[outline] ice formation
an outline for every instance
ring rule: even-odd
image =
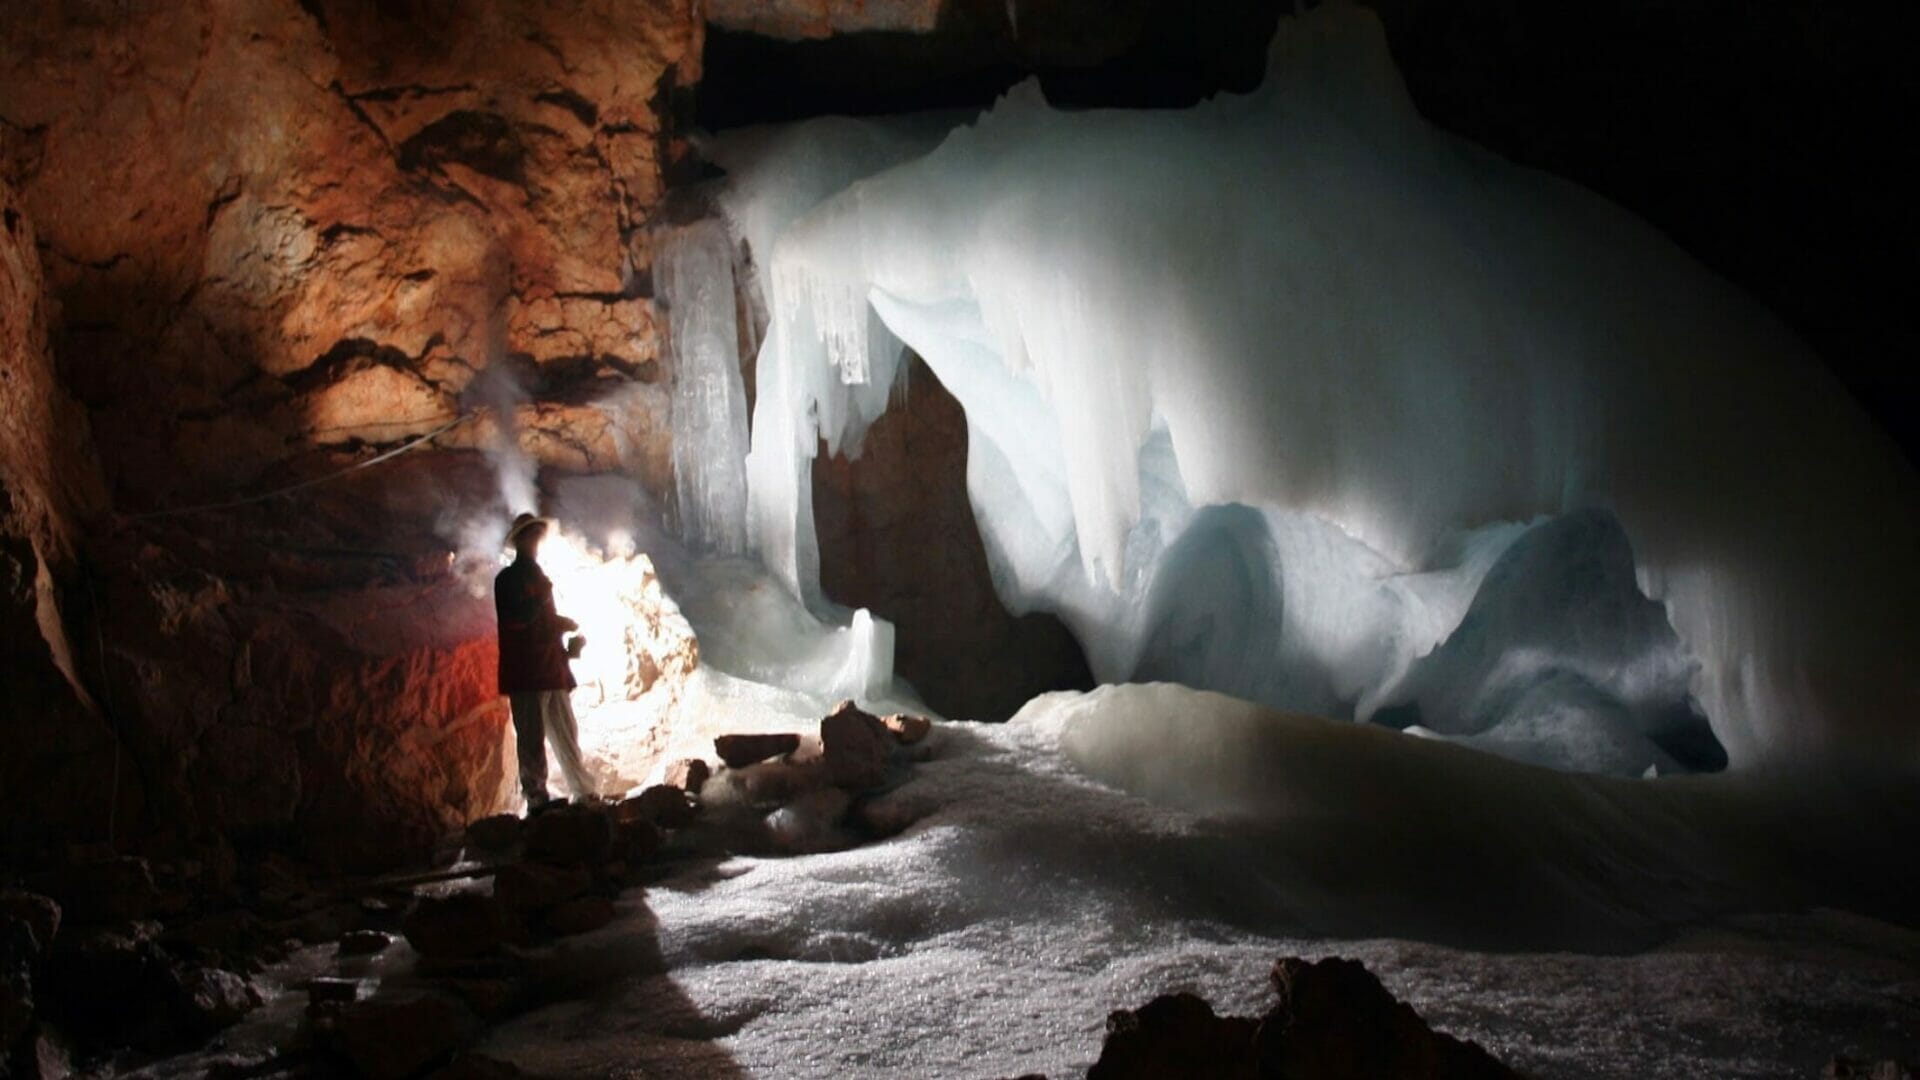
[[[694,546],[722,554],[743,554],[746,549],[746,491],[745,459],[748,448],[748,414],[740,371],[732,245],[728,232],[718,222],[708,221],[681,228],[668,237],[659,260],[659,292],[667,300],[674,367],[672,398],[673,455],[676,490],[683,533]]]
[[[573,980],[604,978],[606,993],[542,1008],[499,1027],[479,1049],[533,1071],[584,1076],[643,1072],[838,1077],[1080,1075],[1098,1053],[1108,1010],[1186,988],[1242,1014],[1266,1007],[1265,969],[1284,952],[1362,956],[1423,1011],[1540,1076],[1804,1075],[1834,1053],[1836,1016],[1864,1037],[1901,1045],[1893,1026],[1912,1013],[1887,986],[1911,986],[1920,961],[1911,933],[1870,919],[1833,917],[1784,956],[1719,923],[1694,943],[1628,956],[1580,955],[1642,944],[1708,915],[1755,905],[1845,902],[1853,885],[1883,882],[1915,820],[1849,790],[1744,773],[1650,783],[1550,773],[1371,727],[1274,713],[1245,702],[1171,686],[1129,686],[1040,697],[1008,724],[941,724],[909,781],[872,801],[911,826],[888,841],[799,858],[738,856],[682,861],[616,924],[561,949],[549,968]],[[819,717],[812,698],[764,686],[710,684],[700,715],[720,730],[743,722],[799,730]],[[1469,953],[1378,936],[1506,948]],[[1860,936],[1811,952],[1838,925]],[[775,831],[799,825],[800,810],[768,822]],[[1802,822],[1785,845],[1778,821]]]
[[[1914,624],[1920,495],[1913,471],[1778,322],[1634,218],[1576,186],[1510,165],[1429,127],[1411,106],[1373,15],[1330,3],[1280,25],[1260,90],[1178,111],[1060,111],[1031,82],[934,144],[943,123],[824,121],[720,140],[712,155],[730,174],[726,212],[757,267],[753,287],[767,308],[748,472],[751,546],[800,599],[820,605],[807,473],[818,442],[851,451],[884,405],[902,342],[917,351],[965,408],[971,433],[968,485],[999,593],[1013,611],[1055,610],[1076,632],[1103,682],[1143,673],[1336,716],[1391,718],[1524,757],[1622,773],[1713,757],[1698,711],[1736,764],[1848,749],[1918,763],[1911,713],[1920,696]],[[1586,599],[1621,614],[1586,640],[1550,625],[1559,615],[1522,597],[1476,597],[1482,578],[1530,528],[1572,528],[1617,521],[1608,561],[1629,550],[1638,597],[1610,570]],[[1575,566],[1536,559],[1507,576],[1576,600]]]

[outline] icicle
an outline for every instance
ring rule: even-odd
[[[675,231],[663,247],[660,262],[660,291],[668,306],[674,368],[672,410],[676,488],[683,530],[691,545],[723,553],[738,554],[746,552],[746,455],[748,447],[747,409],[741,376],[730,238],[723,226],[710,220]]]

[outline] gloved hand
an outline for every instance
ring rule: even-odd
[[[582,635],[575,634],[566,640],[566,647],[567,655],[571,658],[580,658],[587,639]]]

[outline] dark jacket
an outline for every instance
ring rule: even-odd
[[[532,559],[518,558],[495,577],[494,588],[499,637],[498,692],[507,695],[538,691],[571,689],[576,685],[563,643],[564,629],[554,606],[552,582]]]

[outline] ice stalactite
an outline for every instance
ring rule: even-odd
[[[659,263],[660,291],[668,305],[674,366],[672,397],[673,459],[682,531],[693,548],[737,556],[745,552],[747,495],[745,465],[748,443],[747,405],[740,370],[731,238],[721,223],[706,221],[676,230],[664,247]]]
[[[1849,752],[1915,763],[1920,671],[1913,666],[1920,487],[1911,468],[1779,322],[1634,218],[1576,186],[1511,165],[1429,127],[1409,102],[1373,15],[1332,3],[1280,24],[1261,89],[1180,111],[1055,111],[1029,83],[922,155],[872,153],[891,133],[840,126],[833,140],[757,132],[751,153],[715,154],[734,184],[727,209],[758,260],[770,318],[749,469],[756,549],[803,598],[817,591],[806,469],[817,440],[852,449],[879,408],[893,338],[914,348],[966,409],[971,434],[968,486],[999,591],[1010,609],[1060,612],[1104,682],[1150,673],[1294,708],[1407,722],[1534,760],[1613,771],[1714,759],[1713,735],[1735,764]],[[1509,549],[1538,527],[1553,529],[1497,577],[1624,613],[1585,637],[1557,632],[1545,607],[1477,595]]]

